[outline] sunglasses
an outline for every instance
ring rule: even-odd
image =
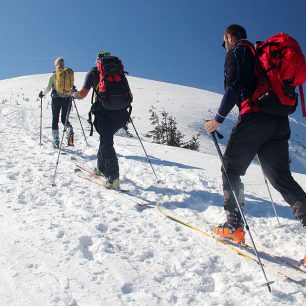
[[[223,41],[222,46],[225,50],[226,42],[227,41]]]

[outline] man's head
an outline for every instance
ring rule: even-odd
[[[222,46],[228,51],[232,49],[236,42],[242,39],[246,39],[247,38],[247,34],[245,29],[241,26],[237,24],[232,24],[225,29],[224,34],[224,38]]]
[[[61,57],[59,57],[55,59],[54,64],[55,67],[60,66],[60,67],[64,67],[64,59]]]
[[[97,55],[97,61],[99,58],[103,58],[111,55],[111,53],[109,51],[104,50],[100,51]]]

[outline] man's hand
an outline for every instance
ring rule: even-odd
[[[81,99],[80,94],[78,91],[74,91],[76,92],[73,92],[72,97],[75,99]]]
[[[76,87],[74,85],[70,90],[69,92],[70,96],[73,96],[73,93],[77,91]]]
[[[71,94],[69,95],[75,99],[80,99],[80,94],[77,90],[75,86],[73,86],[70,90],[69,94]]]
[[[39,96],[39,98],[43,98],[44,96],[42,91],[40,91]]]
[[[216,130],[220,125],[221,124],[217,122],[217,121],[213,119],[214,120],[209,120],[205,122],[204,127],[207,133],[210,134]]]

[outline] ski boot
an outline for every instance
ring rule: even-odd
[[[245,241],[245,233],[242,225],[236,226],[234,226],[227,222],[225,222],[225,223],[216,227],[212,230],[215,236],[219,237],[232,240],[236,243],[238,244],[246,242]]]
[[[121,190],[120,185],[120,183],[119,178],[115,178],[115,179],[108,178],[103,184],[104,188],[109,189],[120,191]]]
[[[133,137],[133,136],[129,131],[127,126],[123,126],[123,127],[119,129],[116,133],[117,136],[126,137]]]
[[[52,130],[52,144],[55,149],[59,149],[59,130]]]
[[[68,134],[66,134],[67,138],[67,142],[68,146],[74,146],[74,134],[72,125],[68,124],[70,125],[67,125],[66,133]]]
[[[98,164],[98,161],[96,167],[94,167],[93,171],[96,176],[98,176],[105,177],[104,173],[100,170],[100,168]]]
[[[103,174],[98,167],[94,167],[93,172],[96,176],[100,176],[103,177],[104,175]]]

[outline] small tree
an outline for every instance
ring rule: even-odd
[[[196,133],[198,134],[192,136],[192,139],[188,142],[182,145],[182,147],[188,149],[196,151],[199,151],[200,144],[199,143],[199,139],[200,133]]]
[[[149,111],[151,115],[150,114],[150,118],[151,124],[156,127],[147,133],[146,136],[153,139],[153,142],[161,144],[164,144],[172,146],[181,147],[188,149],[195,150],[199,151],[199,144],[198,137],[199,139],[199,134],[193,136],[191,140],[185,143],[182,142],[184,135],[179,131],[177,127],[177,123],[175,118],[171,116],[165,111],[161,112],[162,119],[160,120],[157,114],[152,107]]]
[[[153,142],[161,144],[165,143],[164,142],[162,128],[160,125],[159,118],[155,111],[154,112],[153,107],[151,107],[150,111],[149,109],[150,116],[150,120],[152,125],[157,126],[154,128],[155,129],[150,131],[144,136],[151,138],[153,138]]]
[[[166,112],[164,110],[162,113],[163,120],[162,123],[162,130],[163,130],[166,137],[165,145],[166,144],[172,146],[180,147],[182,144],[183,134],[179,131],[177,127],[177,123],[175,119]]]

